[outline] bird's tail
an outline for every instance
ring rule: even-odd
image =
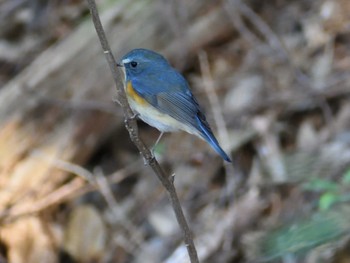
[[[228,155],[226,153],[220,146],[217,140],[211,130],[205,119],[201,120],[201,118],[197,116],[197,121],[199,125],[200,129],[200,134],[204,140],[208,142],[213,149],[226,161],[228,162],[232,162]]]

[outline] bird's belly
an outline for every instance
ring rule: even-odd
[[[129,81],[126,86],[126,92],[129,103],[134,112],[139,114],[140,119],[162,132],[170,132],[174,131],[183,130],[189,133],[198,135],[195,130],[166,114],[162,113],[146,101],[146,100],[139,96],[133,88]]]
[[[162,132],[168,132],[182,130],[187,130],[187,127],[178,121],[168,115],[162,113],[155,109],[152,105],[148,104],[141,104],[137,103],[134,99],[128,96],[128,100],[130,105],[134,112],[139,114],[140,119]]]

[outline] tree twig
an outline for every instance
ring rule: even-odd
[[[192,235],[184,215],[174,186],[172,177],[168,177],[150,151],[139,137],[138,134],[138,129],[136,120],[127,100],[124,89],[118,85],[119,81],[119,75],[114,57],[109,46],[108,42],[99,17],[96,4],[94,0],[87,0],[92,17],[93,22],[102,47],[104,53],[108,62],[111,71],[116,85],[118,101],[123,109],[124,113],[126,129],[128,130],[130,137],[132,141],[138,149],[148,165],[152,168],[154,172],[165,188],[168,194],[174,211],[178,222],[183,232],[184,240],[189,256],[191,263],[195,263],[199,262],[195,246],[193,240]]]

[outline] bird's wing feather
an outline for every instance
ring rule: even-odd
[[[196,131],[195,133],[199,135],[211,145],[225,160],[230,162],[231,160],[220,146],[196,100],[189,89],[187,82],[179,73],[172,71],[172,74],[162,74],[162,76],[149,76],[147,83],[138,82],[138,79],[132,81],[132,84],[137,93],[154,107],[161,112],[168,115],[182,123],[190,127]]]
[[[188,87],[187,81],[180,74],[175,71],[171,71],[170,74],[162,74],[162,76],[149,76],[147,83],[143,83],[137,79],[132,80],[133,87],[140,96],[161,112],[166,114],[183,123],[200,131],[200,128],[197,120],[197,116],[201,111],[197,102]]]

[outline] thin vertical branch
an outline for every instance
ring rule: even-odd
[[[179,225],[182,229],[184,241],[188,252],[191,263],[195,263],[199,262],[196,249],[193,240],[192,235],[183,212],[173,183],[173,177],[168,177],[150,151],[139,137],[138,134],[138,129],[136,120],[127,100],[124,89],[118,85],[119,81],[119,74],[117,69],[115,60],[110,48],[98,14],[97,7],[94,0],[87,0],[92,17],[93,22],[102,47],[104,53],[108,62],[111,71],[116,85],[118,100],[124,112],[125,124],[131,139],[140,152],[146,162],[153,170],[167,191],[169,197]]]

